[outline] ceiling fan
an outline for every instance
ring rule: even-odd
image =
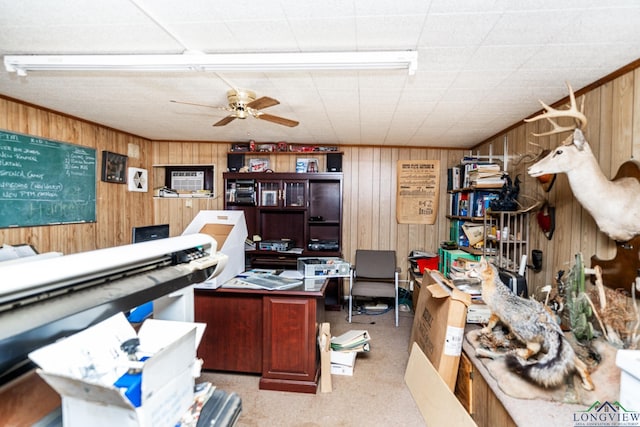
[[[278,100],[268,97],[261,97],[257,99],[255,92],[249,90],[239,89],[232,89],[227,92],[228,106],[222,107],[186,102],[171,100],[171,102],[183,104],[201,106],[223,110],[232,112],[230,114],[212,125],[215,126],[223,126],[236,119],[244,119],[250,116],[259,119],[290,127],[296,127],[300,122],[265,113],[260,110],[280,104]]]

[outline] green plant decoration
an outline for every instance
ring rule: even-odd
[[[567,291],[566,295],[571,329],[577,340],[582,341],[587,341],[594,338],[594,329],[589,319],[592,317],[593,313],[585,292],[585,278],[583,258],[581,253],[577,253],[575,257],[575,263],[568,275],[567,280]]]

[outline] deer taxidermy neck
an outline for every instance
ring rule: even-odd
[[[616,241],[626,242],[640,233],[640,182],[634,178],[623,178],[611,181],[603,173],[581,129],[586,128],[587,118],[582,112],[583,106],[579,111],[571,85],[567,84],[570,94],[570,106],[567,110],[554,109],[540,101],[545,110],[542,114],[527,120],[527,122],[546,119],[551,123],[553,129],[544,133],[534,134],[534,136],[543,136],[571,131],[572,133],[562,144],[554,149],[546,156],[528,168],[529,175],[533,177],[556,173],[566,173],[572,191],[577,200],[593,217],[600,230]],[[567,117],[574,119],[574,126],[559,126],[553,119]]]

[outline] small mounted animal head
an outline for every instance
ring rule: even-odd
[[[548,174],[563,173],[569,172],[580,164],[584,159],[593,157],[590,147],[584,136],[582,130],[587,124],[587,117],[583,114],[584,104],[584,97],[581,106],[578,110],[574,93],[569,83],[566,84],[569,90],[570,104],[568,109],[562,110],[551,107],[540,101],[541,104],[546,111],[530,119],[525,119],[526,122],[531,122],[546,118],[552,124],[552,130],[545,132],[532,134],[535,136],[543,136],[573,131],[573,134],[566,138],[562,144],[528,168],[529,175],[533,177],[537,177]],[[574,124],[570,126],[559,126],[553,119],[563,117],[574,118]]]

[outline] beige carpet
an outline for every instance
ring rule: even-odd
[[[205,372],[199,380],[210,381],[219,388],[228,392],[235,391],[242,399],[243,410],[237,426],[294,426],[299,427],[332,426],[426,426],[425,422],[404,382],[405,369],[408,359],[408,342],[412,325],[413,313],[400,312],[399,328],[394,326],[393,310],[381,315],[367,316],[363,315],[353,316],[353,323],[349,324],[346,319],[347,315],[344,310],[340,312],[326,311],[326,321],[330,322],[332,335],[338,335],[351,329],[367,329],[371,336],[371,352],[358,354],[353,376],[332,375],[333,392],[310,394],[262,390],[258,389],[259,376],[252,375]]]

